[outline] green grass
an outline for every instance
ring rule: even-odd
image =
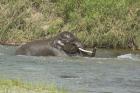
[[[42,84],[38,85],[24,83],[20,81],[14,80],[7,80],[1,79],[0,82],[0,93],[67,93],[65,91],[59,90],[55,87],[54,86],[50,87],[49,87],[45,85],[40,85]]]
[[[139,33],[140,27],[140,0],[0,0],[0,40],[1,42],[10,43],[12,42],[19,43],[30,41],[36,39],[42,39],[51,37],[62,31],[68,31],[72,32],[87,46],[91,46],[96,43],[97,43],[98,47],[122,48],[128,48],[128,42],[133,39],[133,42],[134,40],[136,46],[140,48],[140,31]]]

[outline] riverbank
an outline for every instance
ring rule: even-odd
[[[10,80],[0,79],[0,93],[65,93],[67,92],[61,91],[59,90],[54,87],[50,87],[41,85],[42,84],[39,85],[29,84],[21,82],[17,80]]]
[[[140,49],[140,1],[138,0],[116,0],[118,1],[110,0],[85,0],[64,0],[21,0],[11,0],[13,1],[5,0],[1,0],[0,3],[0,16],[1,14],[0,23],[0,38],[1,44],[19,45],[19,44],[30,41],[38,39],[50,38],[51,37],[62,31],[69,31],[75,34],[87,47],[91,47],[92,46],[96,43],[98,47],[109,48],[120,48],[125,49],[129,48],[134,49]]]

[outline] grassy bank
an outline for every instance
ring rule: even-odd
[[[18,43],[30,41],[35,39],[39,39],[48,38],[62,31],[69,31],[74,33],[84,44],[88,46],[92,46],[93,44],[97,43],[98,47],[125,48],[140,48],[140,0],[0,0],[0,41],[5,43],[9,43],[13,42]]]
[[[67,93],[63,91],[61,91],[59,90],[54,87],[51,87],[39,85],[28,84],[15,80],[2,80],[1,78],[0,83],[0,93]]]

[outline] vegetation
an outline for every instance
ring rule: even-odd
[[[48,87],[40,85],[26,84],[16,80],[2,80],[1,78],[0,83],[0,93],[67,93],[63,91],[61,91],[59,90],[54,87],[50,87],[46,86]]]
[[[128,48],[128,47],[132,48],[135,47],[139,48],[140,46],[140,0],[0,0],[0,41],[6,43],[12,43],[10,42],[19,43],[26,42],[31,40],[48,38],[62,31],[70,31],[76,35],[85,45],[90,46],[91,46],[96,43],[99,47],[123,48]]]

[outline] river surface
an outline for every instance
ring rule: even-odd
[[[2,75],[6,77],[7,78],[14,79],[18,79],[29,82],[41,83],[54,84],[59,88],[63,88],[70,92],[71,93],[140,93],[140,52],[134,51],[110,50],[104,50],[98,49],[97,52],[96,57],[92,58],[76,57],[44,57],[22,56],[15,56],[14,54],[16,47],[6,46],[0,46],[0,75]]]

